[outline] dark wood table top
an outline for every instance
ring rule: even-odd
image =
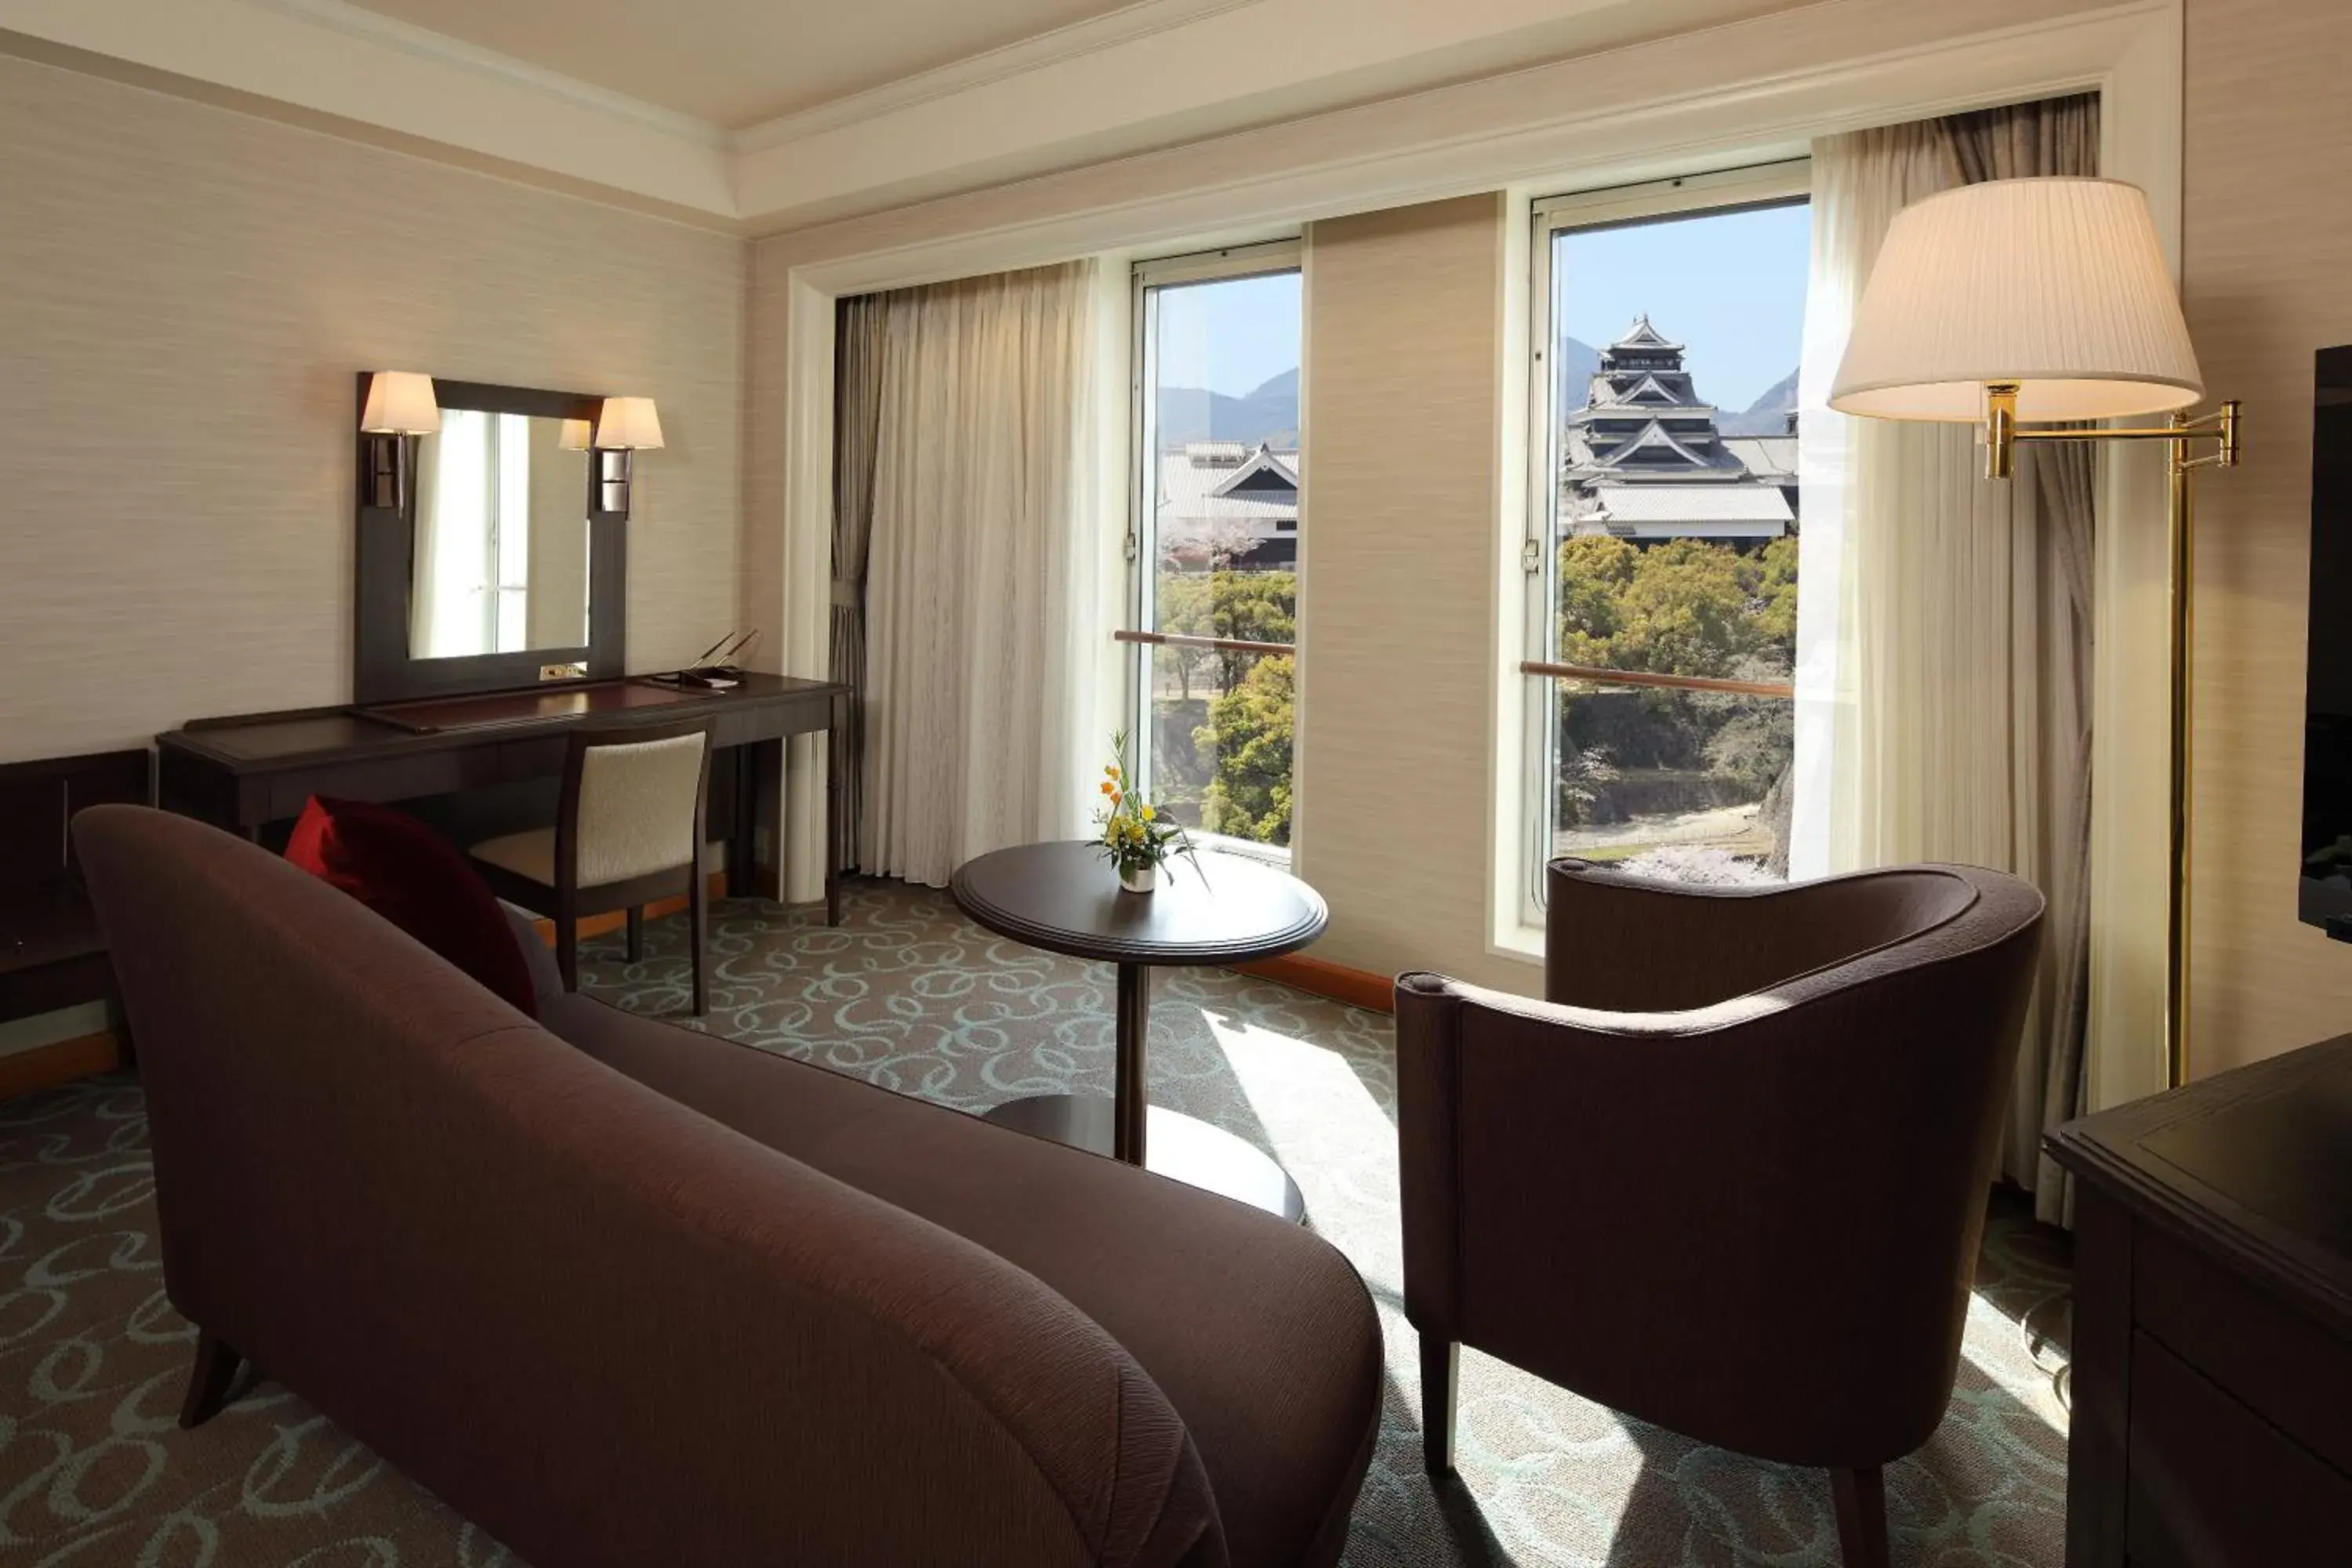
[[[2352,1034],[2211,1077],[2057,1127],[2044,1140],[2052,1157],[2084,1179],[2097,1182],[2128,1207],[2255,1274],[2344,1332],[2352,1333]]]
[[[1222,964],[1281,955],[1303,948],[1321,934],[1328,918],[1326,905],[1310,887],[1282,870],[1238,857],[1203,854],[1206,880],[1181,858],[1161,868],[1158,889],[1147,894],[1124,891],[1113,866],[1091,841],[1064,841],[1009,847],[978,857],[955,871],[950,889],[960,908],[977,923],[1030,945],[1086,959],[1155,965]]]
[[[477,744],[490,736],[519,737],[560,731],[583,720],[652,721],[720,713],[731,706],[828,694],[845,689],[840,683],[751,672],[733,689],[715,690],[669,687],[645,677],[560,687],[429,700],[369,708],[348,706],[202,720],[158,737],[159,746],[199,755],[233,773],[310,761],[356,759],[384,752],[408,752]]]

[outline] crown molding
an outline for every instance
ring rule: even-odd
[[[1265,0],[1144,0],[1118,9],[870,89],[829,100],[736,131],[730,142],[738,154],[761,152],[877,120],[917,106],[1192,25],[1230,12],[1265,4]],[[340,0],[270,0],[274,3],[337,4]]]
[[[29,57],[46,49],[55,61],[121,79],[137,72],[143,86],[367,141],[396,140],[407,151],[465,166],[484,167],[635,207],[647,204],[731,223],[737,216],[733,161],[718,130],[407,27],[330,0],[0,0],[0,35],[14,35],[7,52]]]
[[[759,234],[976,189],[1409,91],[1428,80],[1488,74],[1665,22],[1769,5],[1785,0],[1150,0],[737,132],[336,0],[0,0],[0,33],[97,74],[144,73],[144,85],[518,178]]]
[[[636,122],[667,134],[719,150],[730,146],[730,133],[720,125],[557,72],[340,0],[241,0],[241,3],[435,63],[468,71],[495,81],[539,93],[593,111]]]

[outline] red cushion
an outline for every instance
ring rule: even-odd
[[[353,897],[522,1012],[536,1019],[536,999],[531,973],[501,907],[482,878],[456,847],[415,817],[380,804],[314,796],[308,801],[287,845],[286,858]]]

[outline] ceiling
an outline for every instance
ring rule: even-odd
[[[667,0],[657,5],[629,0],[350,0],[367,10],[729,129],[738,129],[832,101],[1127,7],[1136,0]]]
[[[1821,0],[0,0],[0,52],[41,59],[728,229],[770,234],[1373,104]]]

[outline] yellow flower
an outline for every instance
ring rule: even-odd
[[[1140,814],[1143,819],[1148,822],[1154,819],[1156,816],[1156,809],[1148,803],[1141,805]]]

